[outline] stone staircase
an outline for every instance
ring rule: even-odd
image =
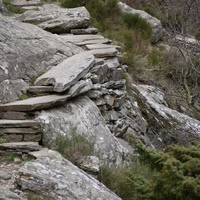
[[[109,44],[112,42],[99,35],[77,35],[67,34],[60,36],[80,46],[87,51],[75,55],[65,60],[41,76],[35,81],[34,86],[30,86],[27,90],[27,94],[31,97],[30,98],[4,104],[0,104],[0,136],[1,142],[0,147],[0,151],[15,151],[26,152],[40,149],[42,142],[42,131],[40,122],[35,119],[35,112],[63,104],[72,98],[84,93],[88,92],[88,96],[93,99],[97,106],[101,107],[106,105],[110,108],[115,105],[120,104],[116,102],[117,98],[121,97],[125,94],[117,89],[125,86],[125,82],[121,80],[123,73],[123,71],[119,63],[122,55],[119,53],[120,47],[115,45]],[[105,89],[104,94],[98,90],[102,83]],[[104,75],[108,72],[108,78]],[[115,91],[110,89],[110,88],[114,87]],[[104,99],[100,98],[104,95]]]

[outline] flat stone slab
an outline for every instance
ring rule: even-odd
[[[41,93],[49,93],[54,91],[54,87],[52,86],[30,86],[27,90],[27,92],[38,94]]]
[[[92,34],[97,34],[98,33],[98,29],[96,28],[88,28],[84,29],[72,29],[71,32],[72,34],[77,35]]]
[[[39,0],[32,0],[28,1],[24,0],[15,0],[11,2],[11,5],[16,6],[22,7],[25,6],[36,6],[41,5],[41,1]]]
[[[63,92],[70,88],[73,85],[79,80],[87,74],[90,69],[94,66],[95,62],[95,58],[92,53],[84,52],[75,55],[63,61],[63,62],[52,68],[46,73],[41,76],[36,80],[34,84],[37,86],[38,85],[53,85],[54,87],[54,91],[59,92]]]
[[[4,143],[0,144],[0,150],[15,151],[26,152],[33,151],[37,151],[41,149],[42,147],[37,143],[39,142],[16,142],[12,143]]]
[[[43,29],[50,32],[59,34],[66,33],[70,33],[71,29],[83,29],[88,27],[89,25],[90,19],[90,15],[86,8],[84,6],[80,7],[72,8],[66,9],[68,8],[62,8],[59,6],[55,4],[46,4],[40,7],[39,7],[37,11],[26,12],[22,14],[16,16],[16,20],[17,19],[21,21],[29,23],[33,22],[38,26]]]
[[[38,128],[36,127],[22,128],[18,127],[16,129],[16,127],[12,128],[0,128],[0,136],[6,134],[34,134],[41,133],[41,130],[39,126]]]
[[[0,120],[0,128],[11,128],[16,127],[20,128],[31,127],[40,127],[40,122],[33,120],[6,120],[2,119],[4,120]]]
[[[87,44],[86,47],[88,50],[103,49],[107,49],[114,48],[118,50],[121,50],[121,47],[116,45],[113,45],[109,44],[111,45],[105,44]]]
[[[15,120],[22,120],[29,119],[33,118],[33,113],[32,115],[24,112],[14,112],[10,111],[12,112],[1,112],[0,115],[0,119],[4,119]]]
[[[97,39],[91,40],[87,40],[80,42],[76,42],[74,43],[78,46],[83,46],[89,44],[109,44],[113,41],[106,38],[103,39]]]
[[[104,49],[96,49],[88,51],[88,53],[89,53],[93,54],[96,58],[100,58],[113,57],[117,56],[118,51],[114,48],[108,48]]]
[[[5,104],[0,104],[0,111],[33,111],[38,110],[45,109],[58,105],[65,103],[70,97],[69,95],[46,95],[48,96],[44,96],[32,98],[24,100],[13,102]]]
[[[62,34],[64,35],[59,35],[59,37],[62,37],[69,42],[76,43],[74,44],[78,43],[91,40],[95,40],[104,39],[104,37],[100,35],[86,34],[88,35],[80,35],[66,34]]]

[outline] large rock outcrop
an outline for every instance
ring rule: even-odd
[[[21,15],[17,16],[17,19],[24,22],[37,24],[39,27],[47,31],[60,34],[63,33],[70,33],[71,29],[80,29],[87,28],[89,25],[90,15],[88,11],[87,11],[85,7],[81,7],[68,9],[61,8],[57,5],[51,4],[47,4],[38,8],[40,9],[37,11],[27,11]]]
[[[26,23],[22,23],[4,16],[0,15],[0,47],[0,57],[1,61],[0,66],[0,86],[1,90],[0,97],[0,103],[4,103],[13,101],[18,99],[22,95],[25,90],[38,75],[45,70],[59,63],[64,59],[80,52],[84,50],[66,41],[65,38],[61,38],[57,36],[47,32],[33,25]]]
[[[165,146],[173,143],[186,144],[189,142],[196,141],[200,139],[200,121],[192,118],[184,114],[170,108],[168,106],[165,100],[165,96],[163,92],[158,88],[153,86],[147,85],[138,85],[132,84],[134,93],[137,97],[140,104],[140,107],[143,113],[148,124],[146,132],[150,141],[149,145],[155,148],[165,148]]]
[[[120,166],[123,163],[128,164],[130,157],[130,151],[115,138],[110,131],[106,124],[105,120],[102,116],[98,108],[93,101],[86,96],[85,95],[68,102],[62,106],[43,111],[39,113],[37,119],[42,122],[43,136],[43,142],[46,144],[53,143],[59,135],[67,136],[69,137],[75,127],[76,132],[95,142],[95,148],[100,154],[101,164],[116,165]]]
[[[137,9],[132,8],[126,4],[121,2],[118,2],[118,5],[121,11],[124,13],[138,14],[141,18],[145,19],[150,25],[152,28],[153,33],[152,40],[153,43],[157,43],[163,37],[165,33],[165,29],[162,26],[161,21],[156,18],[152,16],[144,11],[140,10],[135,10]]]
[[[88,199],[93,200],[120,200],[120,198],[102,184],[92,177],[81,170],[65,159],[58,153],[51,150],[47,150],[37,154],[38,158],[36,160],[25,163],[25,165],[19,169],[19,175],[17,178],[17,182],[23,190],[29,190],[42,195],[45,199],[56,200],[58,199],[67,200],[71,199],[76,200],[84,200]]]

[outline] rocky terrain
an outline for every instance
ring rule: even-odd
[[[165,100],[165,94],[157,87],[150,85],[134,84],[127,71],[127,66],[122,64],[123,57],[119,46],[112,44],[112,41],[98,34],[98,30],[90,26],[90,15],[84,7],[69,9],[61,8],[57,5],[47,4],[14,17],[5,16],[0,14],[0,106],[0,134],[2,142],[0,146],[1,154],[12,151],[20,153],[21,163],[6,164],[1,161],[0,192],[0,199],[27,199],[28,191],[41,195],[42,199],[121,199],[91,176],[65,159],[57,152],[44,147],[55,143],[57,136],[70,136],[73,129],[79,134],[94,141],[94,146],[98,154],[89,159],[89,171],[94,171],[98,173],[99,167],[105,164],[112,166],[119,166],[128,165],[130,161],[130,156],[134,151],[127,141],[131,135],[143,141],[143,143],[155,149],[165,149],[166,144],[175,143],[185,144],[189,141],[199,140],[200,136],[200,121],[169,108]],[[158,41],[163,35],[165,31],[158,20],[146,14],[144,18],[154,27],[154,42]],[[119,2],[122,12],[134,12],[133,9]],[[31,154],[35,159],[25,162],[27,154]],[[5,169],[10,169],[6,173]]]

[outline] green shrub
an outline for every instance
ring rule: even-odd
[[[144,38],[145,39],[151,39],[152,35],[152,29],[148,22],[144,19],[143,19],[138,15],[140,14],[135,14],[127,13],[123,15],[123,19],[128,28],[133,29],[135,29],[141,32],[141,34]]]
[[[186,147],[177,145],[169,146],[166,153],[161,151],[154,151],[153,149],[147,148],[139,141],[135,140],[131,142],[134,143],[134,146],[139,154],[139,156],[133,160],[133,165],[128,168],[113,168],[105,167],[101,168],[101,172],[99,176],[99,180],[103,182],[106,186],[115,192],[124,200],[184,200],[196,200],[200,199],[200,176],[199,178],[200,170],[200,143],[190,146]]]
[[[20,14],[24,12],[23,9],[17,6],[10,5],[12,4],[10,3],[14,0],[2,0],[5,5],[9,11],[13,13]]]
[[[17,153],[13,152],[3,152],[2,155],[2,160],[8,162],[14,162],[14,160],[17,156]]]
[[[28,191],[27,198],[29,200],[43,200],[46,199],[42,197],[42,196],[35,193],[31,191]]]
[[[79,166],[83,157],[86,156],[92,155],[94,152],[94,143],[93,139],[89,138],[86,138],[86,136],[80,135],[76,133],[75,129],[72,129],[72,130],[69,136],[65,135],[67,136],[59,135],[56,139],[56,150],[58,151],[66,158],[76,165],[78,165]]]

